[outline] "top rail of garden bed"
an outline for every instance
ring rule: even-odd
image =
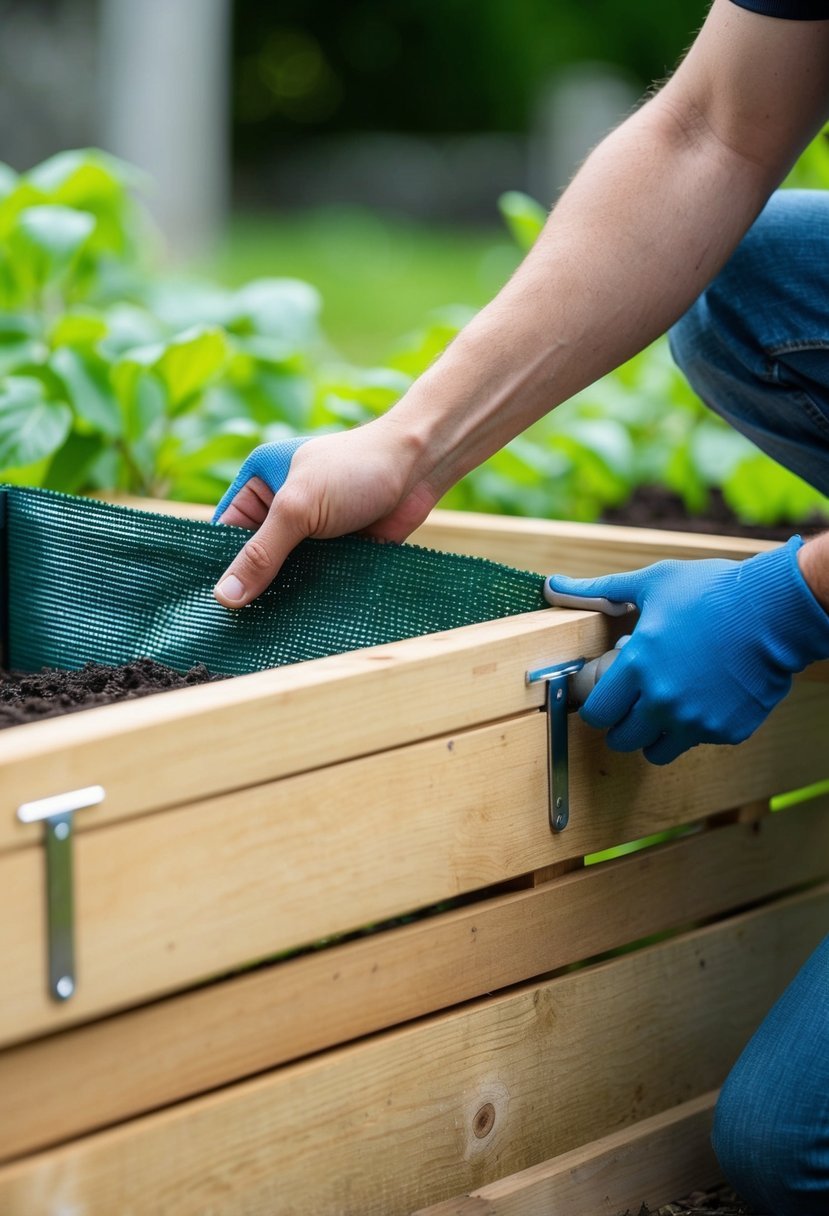
[[[543,686],[525,684],[524,672],[541,665],[597,655],[612,644],[617,626],[594,613],[550,609],[349,653],[16,728],[0,735],[0,804],[7,813],[22,803],[94,784],[106,786],[106,802],[94,815],[98,825],[321,767],[539,708],[544,696]],[[555,570],[578,575],[633,568],[667,557],[746,556],[770,546],[765,542],[591,525],[504,519],[436,511],[412,539],[429,546],[489,557],[545,572]],[[0,816],[0,850],[37,841],[38,826],[20,824],[10,812]],[[204,518],[206,508],[140,503],[156,508]]]

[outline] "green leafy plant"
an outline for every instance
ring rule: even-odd
[[[270,439],[358,425],[387,410],[473,315],[469,308],[448,307],[398,344],[381,367],[358,368],[339,358],[320,331],[320,297],[313,287],[296,279],[265,278],[231,290],[209,283],[161,277],[152,267],[157,241],[135,197],[142,182],[135,170],[98,151],[64,152],[20,176],[0,164],[0,481],[34,484],[71,492],[118,491],[215,503],[253,445]],[[822,496],[775,464],[704,408],[686,384],[662,340],[561,406],[459,483],[443,502],[456,508],[590,520],[627,500],[639,485],[662,484],[678,494],[689,512],[704,511],[713,486],[740,517],[755,523],[795,522],[827,506]],[[523,250],[532,246],[546,219],[541,205],[512,191],[499,201],[505,221]],[[812,163],[829,171],[829,146],[820,138],[802,159],[798,184]]]
[[[254,444],[281,435],[355,424],[387,408],[410,382],[403,369],[360,370],[337,365],[319,330],[320,296],[310,285],[293,279],[263,278],[232,292],[210,284],[164,279],[150,271],[155,238],[134,197],[141,180],[130,167],[97,151],[62,153],[22,176],[0,165],[0,479],[75,492],[99,489],[215,501]]]

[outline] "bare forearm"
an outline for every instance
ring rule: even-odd
[[[827,110],[829,21],[807,31],[804,22],[780,22],[756,16],[722,0],[715,1],[705,25],[685,62],[664,89],[596,148],[554,210],[535,247],[509,283],[476,318],[388,416],[423,452],[414,477],[438,494],[546,412],[636,352],[673,323],[716,274]]]
[[[502,292],[472,322],[397,408],[425,431],[424,450],[441,456],[432,473],[441,491],[553,407],[635,353],[673,323],[719,269],[763,203],[773,184],[755,165],[730,155],[711,134],[685,130],[658,98],[626,122],[593,153],[555,209],[534,249]]]

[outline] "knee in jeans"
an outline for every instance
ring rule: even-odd
[[[814,1216],[814,1191],[806,1180],[814,1178],[814,1144],[798,1130],[799,1120],[787,1118],[777,1105],[773,1119],[769,1119],[769,1110],[775,1106],[756,1084],[756,1073],[750,1084],[738,1064],[723,1088],[716,1108],[712,1140],[714,1150],[725,1177],[744,1199],[764,1210],[773,1210],[777,1216]]]

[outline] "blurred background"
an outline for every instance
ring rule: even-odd
[[[168,257],[209,267],[230,283],[268,272],[308,278],[323,292],[323,321],[333,341],[354,358],[379,360],[389,343],[422,320],[426,309],[452,304],[480,305],[492,295],[517,261],[518,254],[499,221],[497,199],[506,190],[524,190],[548,205],[589,148],[673,65],[701,21],[706,0],[638,0],[477,0],[350,0],[30,0],[0,2],[0,157],[20,172],[62,149],[97,145],[145,169],[154,183],[147,198],[166,238]]]
[[[494,295],[534,240],[550,207],[584,156],[675,64],[703,19],[708,0],[475,0],[281,0],[0,0],[0,478],[77,493],[104,490],[216,502],[248,451],[258,442],[361,424],[389,408],[478,308]],[[449,492],[445,506],[564,518],[678,522],[704,514],[720,529],[735,522],[781,528],[826,514],[826,500],[765,457],[703,408],[673,365],[664,339],[551,413]],[[786,184],[829,186],[827,142],[822,135],[804,154]]]

